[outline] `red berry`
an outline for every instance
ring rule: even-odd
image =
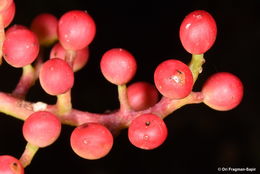
[[[24,169],[22,165],[19,160],[11,156],[7,155],[1,155],[0,158],[0,173],[3,174],[24,174]]]
[[[155,86],[149,83],[145,82],[137,82],[132,84],[127,88],[128,100],[131,107],[133,109],[137,111],[143,110],[148,108],[156,104],[159,98],[159,94]]]
[[[75,59],[73,63],[73,71],[75,72],[79,70],[85,66],[88,61],[89,57],[89,48],[87,47],[84,48],[76,51],[76,55]],[[60,43],[56,43],[52,48],[50,54],[50,58],[60,58],[64,60],[65,60],[66,52],[66,51],[62,46]]]
[[[16,7],[14,2],[12,2],[9,7],[1,11],[0,10],[0,15],[2,15],[2,17],[3,23],[5,28],[11,23],[15,15]]]
[[[14,67],[22,67],[32,63],[37,57],[39,52],[39,45],[38,40],[35,34],[31,31],[25,27],[20,27],[14,26],[14,28],[12,27],[8,29],[6,33],[6,37],[3,44],[3,53],[4,57],[8,64],[9,64]]]
[[[186,50],[188,52],[192,54],[202,54],[209,50],[214,43],[216,39],[217,32],[217,28],[216,23],[214,19],[208,12],[201,10],[197,10],[188,14],[183,21],[180,27],[180,39],[183,46]]]
[[[10,6],[13,2],[13,0],[0,0],[0,13],[4,10],[6,10],[9,6],[10,8]]]
[[[28,28],[26,26],[18,24],[16,24],[12,25],[9,29],[8,27],[8,30],[5,31],[5,35],[8,35],[8,33],[11,33],[16,31],[25,29],[26,31]]]
[[[55,41],[57,40],[57,32],[58,20],[54,15],[47,13],[43,13],[38,15],[33,19],[33,20],[31,24],[31,30],[36,33],[37,36],[41,45],[43,45],[47,46],[51,44]]]
[[[70,65],[64,60],[57,58],[53,58],[44,63],[41,68],[39,75],[40,84],[45,91],[46,92],[51,95],[57,95],[62,94],[66,92],[71,89],[74,83],[74,74],[72,69]]]
[[[142,149],[149,150],[156,148],[159,146],[166,140],[168,133],[167,127],[162,119],[156,115],[152,114],[144,114],[134,119],[130,125],[128,131],[128,137],[131,143],[135,146]]]
[[[154,73],[154,81],[157,88],[162,95],[169,98],[176,99],[180,99],[185,97],[190,94],[191,91],[193,86],[193,78],[192,73],[187,65],[182,62],[178,60],[172,59],[170,59],[165,61],[158,65]]]
[[[215,110],[224,111],[230,110],[234,108],[241,102],[243,95],[243,85],[239,78],[236,76],[230,73],[226,72],[221,72],[214,74],[210,77],[208,79],[203,86],[202,91],[202,92],[204,96],[204,103]]]
[[[23,125],[23,135],[24,137],[29,143],[39,147],[45,147],[50,145],[54,142],[56,141],[60,134],[61,130],[61,123],[57,116],[49,112],[43,111],[37,111],[39,112],[35,112],[28,117],[25,121]]]
[[[125,84],[131,80],[135,74],[136,72],[137,66],[136,61],[133,55],[129,52],[123,49],[119,48],[113,48],[115,49],[111,49],[104,53],[101,60],[100,65],[102,73],[106,79],[112,83],[117,85],[121,85]]]
[[[101,158],[107,155],[110,151],[113,145],[113,137],[110,131],[104,126],[100,124],[96,123],[86,123],[74,129],[74,130],[71,135],[70,142],[71,142],[71,146],[74,152],[81,157],[87,159],[92,160]]]
[[[73,10],[64,14],[60,19],[58,23],[58,37],[63,47],[68,50],[78,50],[88,46],[92,41],[95,35],[96,29],[95,23],[91,16],[86,12],[85,11],[77,10]]]

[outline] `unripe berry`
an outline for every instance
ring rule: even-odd
[[[75,59],[73,63],[73,71],[75,72],[79,70],[85,66],[88,61],[89,57],[89,48],[87,47],[84,48],[76,51],[76,55]],[[50,58],[60,58],[64,60],[65,60],[66,52],[66,51],[58,41],[52,48],[50,54]]]
[[[31,29],[37,36],[41,45],[48,46],[57,40],[57,32],[58,20],[54,15],[47,13],[43,13],[38,15],[33,19],[33,20],[31,24]]]
[[[68,50],[78,50],[88,46],[92,41],[94,37],[96,32],[96,28],[95,23],[91,16],[85,11],[77,10],[73,10],[64,14],[60,19],[58,23],[58,37],[63,47]]]
[[[117,85],[121,85],[125,84],[131,80],[135,74],[137,69],[137,66],[136,61],[133,55],[129,52],[123,49],[119,48],[113,48],[115,49],[111,49],[104,53],[101,60],[100,65],[102,73],[107,80],[112,83]]]
[[[243,97],[243,85],[239,78],[236,76],[230,73],[226,72],[221,72],[211,75],[203,86],[202,91],[204,98],[203,102],[207,105],[213,109],[221,111],[225,111],[230,110],[236,107],[241,101]]]
[[[11,23],[15,15],[16,7],[14,2],[12,2],[9,7],[1,11],[0,10],[0,15],[2,15],[2,17],[3,23],[5,28]]]
[[[1,155],[0,158],[0,173],[3,174],[24,174],[24,169],[22,165],[19,160],[11,156],[7,155]]]
[[[37,38],[35,34],[31,31],[25,27],[20,27],[12,26],[15,28],[9,28],[6,33],[6,37],[3,44],[3,54],[4,58],[7,62],[9,64],[14,67],[22,67],[32,63],[37,57],[39,52],[39,43]]]
[[[57,95],[62,94],[66,92],[71,89],[74,83],[74,74],[72,69],[70,65],[64,60],[58,58],[54,58],[49,60],[43,64],[40,70],[39,77],[40,83],[42,87],[45,91],[46,92],[51,95]]]
[[[129,104],[131,107],[133,109],[137,111],[143,110],[148,108],[151,107],[156,104],[159,98],[159,94],[155,86],[147,82],[138,82],[131,84],[127,89],[127,93]]]
[[[180,99],[185,97],[190,94],[191,91],[193,86],[193,78],[192,73],[187,65],[182,62],[178,60],[172,59],[170,59],[165,61],[158,65],[154,73],[154,81],[157,88],[162,95],[169,98],[174,99]]]
[[[101,158],[107,155],[110,151],[113,145],[113,137],[110,131],[104,126],[98,123],[86,123],[74,129],[74,131],[72,132],[70,140],[71,146],[74,152],[81,157],[87,159],[92,160]]]
[[[209,50],[214,43],[216,39],[217,32],[217,28],[216,23],[213,17],[207,12],[203,10],[197,10],[188,14],[183,21],[180,27],[180,31],[179,33],[181,42],[186,51],[192,54],[202,54]]]
[[[26,140],[31,144],[40,147],[45,147],[50,145],[54,142],[56,141],[60,134],[61,130],[61,123],[57,116],[49,112],[43,111],[37,111],[39,112],[35,112],[28,117],[25,121],[23,125],[23,135]]]
[[[149,150],[156,148],[159,146],[166,140],[168,133],[167,127],[162,119],[156,115],[152,114],[145,114],[140,116],[139,116],[133,120],[128,129],[128,137],[131,143],[135,146],[142,149]]]

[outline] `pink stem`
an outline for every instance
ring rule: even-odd
[[[12,94],[16,97],[20,98],[24,98],[31,87],[35,82],[36,78],[35,76],[35,72],[34,68],[30,65],[26,65],[28,66],[24,66],[23,69],[22,75],[16,87],[13,91]]]
[[[34,67],[30,64],[23,67],[22,70],[22,74],[18,83],[15,89],[13,90],[12,95],[16,96],[14,97],[23,98],[21,99],[25,98],[26,95],[30,89],[34,84],[36,80],[37,80],[39,76],[39,72],[41,67],[43,63],[42,59],[43,53],[42,49],[41,51],[40,49],[40,52],[36,60]]]
[[[163,97],[156,105],[152,107],[142,111],[133,111],[131,110],[127,112],[119,110],[111,113],[101,114],[92,113],[75,109],[72,109],[69,114],[62,115],[58,115],[62,123],[67,125],[78,126],[84,123],[91,122],[96,122],[100,123],[104,125],[111,130],[114,134],[118,133],[122,128],[127,128],[133,119],[142,114],[148,113],[152,113],[164,118],[169,115],[176,110],[183,106],[188,104],[201,103],[203,99],[201,92],[192,92],[189,96],[183,99],[177,100],[172,100],[168,98]],[[24,120],[31,114],[36,111],[41,110],[45,110],[53,113],[57,113],[58,109],[56,105],[48,105],[44,103],[39,102],[33,103],[16,98],[11,95],[1,92],[0,93],[0,111],[8,115],[15,117],[19,119]]]

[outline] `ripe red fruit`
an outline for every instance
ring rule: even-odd
[[[51,95],[57,95],[62,94],[66,92],[71,89],[74,83],[74,74],[72,69],[70,65],[64,60],[57,58],[53,58],[44,63],[41,68],[39,75],[40,84],[45,91],[46,92]]]
[[[9,28],[6,33],[6,37],[3,44],[3,54],[4,58],[7,62],[9,64],[14,67],[22,67],[32,63],[37,57],[39,52],[39,43],[37,38],[35,34],[31,31],[25,27],[20,27],[14,26],[10,28]]]
[[[101,158],[108,154],[111,149],[113,145],[113,137],[110,131],[104,126],[98,123],[86,123],[74,129],[74,131],[72,132],[70,140],[71,146],[74,152],[81,157],[87,159],[92,160]]]
[[[159,94],[155,86],[147,82],[137,82],[132,84],[127,88],[128,100],[131,107],[131,108],[137,111],[146,109],[156,104],[159,98]]]
[[[125,84],[131,80],[135,74],[136,72],[137,66],[136,61],[133,55],[129,52],[123,49],[119,48],[113,48],[115,49],[111,49],[104,53],[101,60],[100,65],[102,73],[106,79],[112,83],[117,85],[121,85]]]
[[[135,146],[142,149],[149,150],[156,148],[162,144],[165,140],[167,138],[168,132],[167,128],[164,122],[161,118],[156,115],[152,114],[144,114],[134,119],[130,125],[128,129],[128,137],[131,143]]]
[[[56,141],[60,134],[61,130],[61,123],[57,116],[49,112],[43,111],[39,111],[30,115],[25,121],[23,125],[23,130],[22,128],[24,138],[31,144],[40,147],[44,147],[48,146],[54,142]]]
[[[19,161],[19,160],[11,156],[7,155],[1,155],[0,158],[0,173],[3,174],[24,174],[24,169],[22,165]]]
[[[47,13],[43,13],[38,15],[33,19],[33,20],[31,24],[31,29],[37,36],[41,45],[47,46],[51,44],[55,41],[57,40],[57,34],[58,20],[54,15]]]
[[[226,72],[221,72],[211,75],[203,86],[202,91],[202,92],[204,96],[204,103],[213,109],[221,111],[225,111],[230,110],[234,108],[241,102],[243,95],[243,85],[239,78],[236,76],[230,73]]]
[[[5,35],[9,35],[7,34],[10,33],[17,31],[15,30],[23,30],[23,29],[27,30],[28,28],[26,26],[18,24],[15,24],[13,25],[9,28],[7,28],[9,29],[5,31]]]
[[[179,33],[181,42],[186,51],[192,54],[202,54],[209,50],[214,43],[216,39],[217,32],[217,28],[216,23],[213,17],[207,12],[203,10],[197,10],[188,14],[183,21],[180,27],[180,29]]]
[[[2,11],[7,9],[9,6],[10,8],[10,6],[13,2],[13,0],[0,0],[0,12],[2,12]]]
[[[169,98],[176,99],[180,99],[185,97],[190,94],[191,91],[193,86],[193,78],[192,73],[187,65],[182,62],[178,60],[172,59],[170,59],[165,61],[158,65],[154,73],[154,81],[157,88],[162,95]]]
[[[85,66],[88,61],[89,57],[89,48],[87,47],[84,48],[76,51],[76,55],[75,59],[73,63],[73,71],[75,72],[79,70]],[[56,43],[52,48],[50,54],[50,58],[60,58],[64,60],[65,60],[66,52],[66,51],[62,46],[60,43]]]
[[[95,23],[91,16],[85,11],[77,10],[73,10],[64,14],[60,19],[58,23],[58,37],[63,47],[68,50],[78,50],[88,46],[92,41],[94,37],[96,32],[96,28]]]
[[[22,165],[19,160],[9,155],[0,155],[0,173],[3,174],[24,174],[24,169]]]
[[[0,15],[2,15],[2,17],[3,23],[5,28],[11,23],[15,15],[16,7],[14,2],[12,2],[9,7],[5,9],[1,11],[0,10]]]

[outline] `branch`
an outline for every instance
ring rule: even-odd
[[[68,113],[64,115],[59,115],[57,114],[59,111],[56,105],[48,105],[45,103],[39,102],[33,103],[17,98],[13,97],[12,95],[0,92],[0,112],[4,113],[11,116],[19,119],[24,120],[30,115],[34,112],[41,110],[49,111],[57,115],[60,119],[63,124],[74,126],[78,126],[84,123],[91,122],[96,122],[100,123],[104,125],[111,130],[114,134],[124,128],[127,128],[133,119],[142,114],[149,113],[153,113],[163,118],[169,115],[176,110],[183,106],[187,104],[200,103],[202,102],[203,98],[202,94],[199,92],[193,92],[187,97],[183,99],[178,100],[174,100],[164,97],[154,106],[145,110],[141,111],[135,111],[131,110],[127,111],[128,112],[119,110],[111,113],[99,114],[82,111],[75,109],[73,109]]]

